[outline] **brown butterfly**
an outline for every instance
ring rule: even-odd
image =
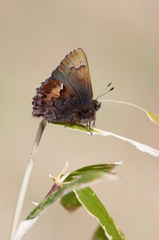
[[[96,118],[96,111],[102,106],[97,100],[93,100],[93,93],[88,64],[86,56],[84,52],[81,48],[78,48],[69,53],[62,61],[58,67],[53,71],[51,77],[44,81],[38,89],[36,95],[33,99],[33,116],[41,116],[50,122],[65,123],[69,124],[74,123],[80,124],[83,123],[89,126],[89,130],[91,131],[91,122],[93,128]]]

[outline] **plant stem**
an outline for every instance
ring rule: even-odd
[[[9,239],[12,239],[16,231],[17,227],[20,217],[23,205],[26,192],[27,188],[31,173],[35,160],[35,158],[40,141],[41,137],[47,123],[47,121],[46,120],[42,120],[39,125],[39,126],[35,139],[33,147],[31,154],[31,155],[28,160],[27,166],[25,171],[22,183],[18,198],[14,214],[11,228],[10,237]]]

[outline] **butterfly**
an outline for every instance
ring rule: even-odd
[[[36,95],[33,99],[33,116],[42,117],[50,122],[63,123],[70,124],[74,123],[79,124],[87,124],[91,133],[91,127],[93,128],[95,124],[96,116],[96,111],[102,106],[97,100],[93,100],[93,93],[90,75],[88,64],[86,56],[84,52],[81,48],[78,48],[69,53],[61,62],[59,66],[54,70],[49,78],[45,80],[37,90]]]

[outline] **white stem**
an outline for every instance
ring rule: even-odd
[[[9,239],[12,239],[16,231],[17,227],[20,217],[23,205],[26,192],[30,177],[33,166],[35,161],[35,157],[40,140],[43,132],[45,128],[47,122],[46,120],[42,120],[39,125],[39,126],[35,139],[33,147],[30,158],[28,160],[27,166],[25,171],[21,187],[18,198],[14,214],[11,228],[10,237]]]

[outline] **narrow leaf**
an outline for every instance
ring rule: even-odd
[[[94,129],[91,130],[93,135],[111,136],[112,136],[117,138],[128,142],[135,146],[137,149],[143,152],[145,152],[153,156],[158,157],[159,155],[159,150],[153,148],[149,146],[127,138],[121,136],[113,133],[94,128]],[[88,127],[84,126],[85,125],[72,124],[68,126],[68,128],[79,131],[84,132],[88,134],[90,134]],[[67,125],[63,123],[64,124],[60,124],[60,125],[67,126]],[[155,115],[155,116],[159,117],[156,115]]]
[[[88,188],[74,190],[75,193],[77,197],[80,202],[85,208],[89,214],[97,220],[103,229],[107,238],[110,240],[121,240],[126,239],[122,233],[119,229],[114,222],[112,218],[107,211],[104,206],[100,201],[91,188],[87,187]]]
[[[99,172],[94,172],[86,174],[85,174],[73,180],[69,183],[68,184],[64,184],[61,188],[58,189],[46,198],[36,207],[33,210],[26,219],[25,221],[20,222],[19,226],[14,238],[12,239],[17,240],[23,239],[18,236],[24,236],[26,233],[30,228],[36,221],[38,219],[38,215],[44,213],[44,210],[56,201],[60,199],[67,194],[72,191],[73,191],[73,189],[83,188],[87,186],[91,183],[99,182],[99,180],[108,179],[114,179],[118,178],[116,176],[109,173]],[[30,220],[31,218],[31,222]]]
[[[121,163],[107,164],[101,164],[91,165],[84,167],[81,168],[74,171],[70,173],[64,181],[65,182],[66,182],[70,181],[76,177],[80,176],[84,174],[88,174],[94,172],[105,172],[110,173],[114,167],[122,163],[120,162]],[[62,198],[60,202],[63,206],[63,207],[69,211],[73,211],[77,209],[81,205],[73,191],[63,197]]]
[[[93,239],[94,240],[108,240],[107,236],[105,234],[104,229],[100,226],[99,226],[94,234]]]
[[[153,148],[149,146],[138,142],[128,138],[123,137],[119,135],[109,132],[99,130],[99,133],[94,133],[94,135],[110,136],[111,136],[115,137],[124,141],[126,141],[132,144],[133,145],[139,150],[143,152],[145,152],[153,156],[158,157],[159,155],[159,150]]]
[[[27,218],[27,219],[31,219],[34,218],[46,208],[62,197],[70,192],[74,189],[83,188],[88,184],[93,182],[94,184],[97,180],[101,180],[105,178],[110,179],[115,179],[117,178],[116,175],[112,175],[107,173],[99,172],[91,172],[93,173],[88,173],[81,176],[73,180],[69,183],[64,185],[56,191],[54,192],[46,198],[31,212]]]
[[[74,192],[70,192],[70,193],[66,195],[62,198],[60,202],[64,208],[70,212],[72,212],[79,208],[81,205],[81,204],[78,200]]]
[[[151,121],[159,125],[159,116],[155,114],[150,112],[151,111],[145,110],[149,117]]]
[[[108,102],[119,103],[135,107],[145,112],[148,116],[151,121],[159,125],[159,116],[141,107],[140,107],[137,105],[130,103],[121,101],[111,100],[102,100],[102,102]]]
[[[97,171],[98,173],[98,171],[103,172],[107,172],[107,173],[111,172],[112,169],[114,169],[114,167],[119,165],[123,162],[118,162],[120,163],[106,164],[102,164],[90,165],[76,170],[70,173],[67,177],[64,182],[67,182],[78,176],[80,176],[84,174],[86,174]]]

